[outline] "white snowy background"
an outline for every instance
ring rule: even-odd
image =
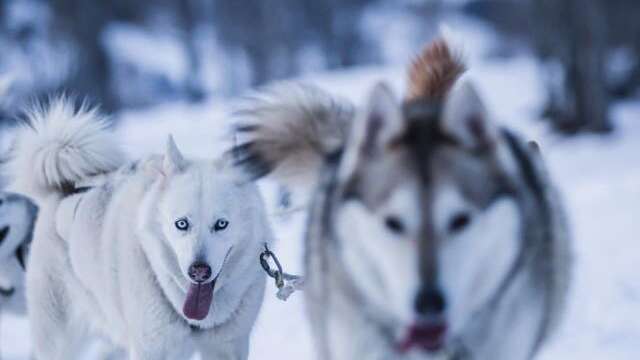
[[[612,113],[617,131],[607,136],[583,135],[567,139],[554,134],[537,118],[544,100],[541,70],[533,57],[526,53],[506,59],[487,57],[486,53],[497,39],[492,32],[482,24],[453,17],[446,22],[464,45],[470,68],[470,75],[479,87],[495,120],[540,143],[553,177],[558,185],[568,210],[572,230],[575,265],[567,314],[558,333],[542,352],[538,359],[640,359],[640,219],[640,100],[615,104]],[[162,151],[166,136],[171,133],[185,153],[194,156],[210,157],[218,154],[230,144],[228,128],[233,101],[214,97],[201,104],[172,102],[141,110],[125,111],[117,115],[116,132],[132,157]],[[276,299],[274,287],[270,282],[264,304],[252,336],[250,359],[312,359],[311,339],[300,294],[294,294],[286,304]],[[390,60],[387,66],[361,68],[309,75],[301,79],[359,103],[374,83],[381,80],[389,82],[400,95],[405,84],[404,67],[414,49],[403,48],[395,39],[405,30],[395,30],[392,19],[382,22],[372,15],[369,26],[387,26],[388,36],[383,41]],[[303,212],[288,217],[278,216],[276,207],[271,207],[274,227],[279,239],[275,250],[290,272],[300,272]],[[25,318],[5,313],[0,317],[0,359],[5,360],[29,359],[29,328]],[[124,51],[146,51],[134,45],[140,38],[122,31]],[[168,50],[166,60],[150,59],[150,66],[180,66],[180,59],[172,59]],[[273,186],[265,185],[267,195],[272,199]],[[127,39],[131,39],[131,48],[127,50]]]

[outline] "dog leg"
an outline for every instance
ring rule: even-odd
[[[216,341],[203,342],[200,347],[200,355],[203,360],[244,360],[248,359],[249,345],[249,337],[242,337],[242,338],[226,342],[214,342]]]
[[[93,355],[95,359],[108,360],[119,360],[126,359],[126,354],[123,349],[116,346],[111,342],[107,339],[103,338],[97,338],[96,344],[93,349],[94,350]]]
[[[77,358],[80,348],[83,343],[86,327],[81,324],[72,322],[70,308],[71,298],[62,278],[66,275],[55,276],[43,266],[38,266],[35,261],[28,274],[27,289],[27,298],[29,313],[29,318],[35,358],[39,360],[67,360]]]
[[[38,360],[67,360],[80,358],[88,339],[84,335],[85,331],[79,331],[78,327],[53,323],[50,318],[44,321],[31,321],[32,330],[35,325],[41,327],[32,331],[34,350],[34,358]]]
[[[172,349],[162,346],[156,346],[159,344],[146,344],[148,345],[136,346],[135,345],[129,348],[129,360],[178,360],[191,359],[194,353],[193,348],[189,348],[183,345],[174,345]]]
[[[146,324],[146,328],[133,328],[131,334],[131,340],[128,351],[130,360],[180,360],[191,359],[197,347],[189,337],[187,332],[182,324],[161,324],[150,321],[143,321],[142,324]]]
[[[65,321],[61,322],[59,318],[46,313],[43,308],[37,309],[31,308],[30,324],[33,340],[33,348],[35,359],[42,360],[66,360],[78,358],[83,346],[86,342],[85,336],[82,335],[83,331]]]

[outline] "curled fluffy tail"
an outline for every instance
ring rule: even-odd
[[[234,163],[246,171],[254,180],[270,174],[278,181],[285,185],[309,185],[313,184],[326,156],[343,148],[354,112],[353,107],[350,103],[337,100],[318,88],[309,85],[295,84],[280,84],[270,88],[248,100],[237,113],[240,118],[237,128],[240,142],[232,151]]]
[[[74,189],[76,184],[90,177],[115,170],[123,163],[124,157],[115,142],[106,120],[95,108],[90,108],[84,105],[77,109],[70,100],[61,97],[51,101],[47,107],[39,107],[29,112],[26,124],[18,128],[12,155],[7,165],[9,175],[12,181],[11,187],[14,191],[22,193],[38,201],[53,193],[64,194]]]

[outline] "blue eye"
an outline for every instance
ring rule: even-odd
[[[214,230],[216,231],[220,231],[225,229],[228,227],[229,223],[227,220],[223,219],[218,219],[214,225]]]
[[[175,222],[175,227],[179,230],[183,231],[187,231],[189,228],[189,223],[187,219],[180,219]]]

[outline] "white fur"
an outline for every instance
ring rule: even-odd
[[[116,170],[123,162],[124,158],[110,133],[106,129],[108,124],[105,118],[94,108],[90,108],[85,105],[76,110],[70,100],[61,97],[53,100],[46,109],[41,107],[32,109],[29,113],[27,123],[19,128],[16,135],[16,141],[8,167],[12,182],[11,189],[31,197],[38,201],[44,196],[67,183],[73,184],[90,176]]]
[[[490,296],[494,294],[499,283],[508,272],[516,257],[519,247],[518,240],[519,234],[518,211],[513,201],[507,200],[501,200],[485,211],[478,211],[472,212],[474,220],[465,230],[448,240],[440,249],[440,260],[442,283],[443,288],[450,303],[449,312],[452,331],[458,333],[474,313],[486,304]]]
[[[181,155],[173,140],[169,140],[165,156],[153,156],[135,166],[125,166],[93,180],[88,176],[114,169],[119,161],[119,151],[99,117],[84,112],[62,121],[60,116],[74,114],[57,103],[51,111],[58,116],[39,117],[33,131],[23,129],[18,140],[19,149],[30,156],[18,155],[13,175],[19,182],[34,179],[26,189],[39,197],[40,212],[35,229],[27,276],[27,298],[35,359],[57,360],[79,358],[88,340],[96,336],[108,339],[113,345],[126,351],[130,359],[187,359],[198,351],[204,359],[247,359],[250,332],[262,301],[265,282],[258,260],[263,243],[273,241],[263,204],[255,185],[239,183],[237,174],[224,163],[213,161],[192,161]],[[218,276],[210,313],[201,321],[187,319],[181,312],[189,285],[186,268],[196,260],[208,262]],[[86,192],[65,197],[60,191],[60,184],[66,181],[91,184],[95,187]],[[189,232],[179,233],[174,226],[175,219],[187,216],[193,226]],[[221,216],[231,223],[224,232],[213,232],[210,227]],[[30,158],[38,166],[26,167],[23,162]],[[70,142],[76,145],[73,149],[67,147]]]
[[[338,234],[344,241],[344,250],[345,264],[355,279],[358,279],[357,285],[378,308],[382,316],[392,319],[399,324],[411,323],[414,317],[414,302],[420,283],[418,274],[417,239],[420,223],[419,215],[420,210],[416,195],[418,183],[409,182],[393,191],[388,202],[377,212],[372,214],[359,201],[349,201],[340,207],[339,213],[336,217]],[[404,234],[396,234],[384,227],[384,218],[389,215],[399,215],[403,215],[406,230]]]

